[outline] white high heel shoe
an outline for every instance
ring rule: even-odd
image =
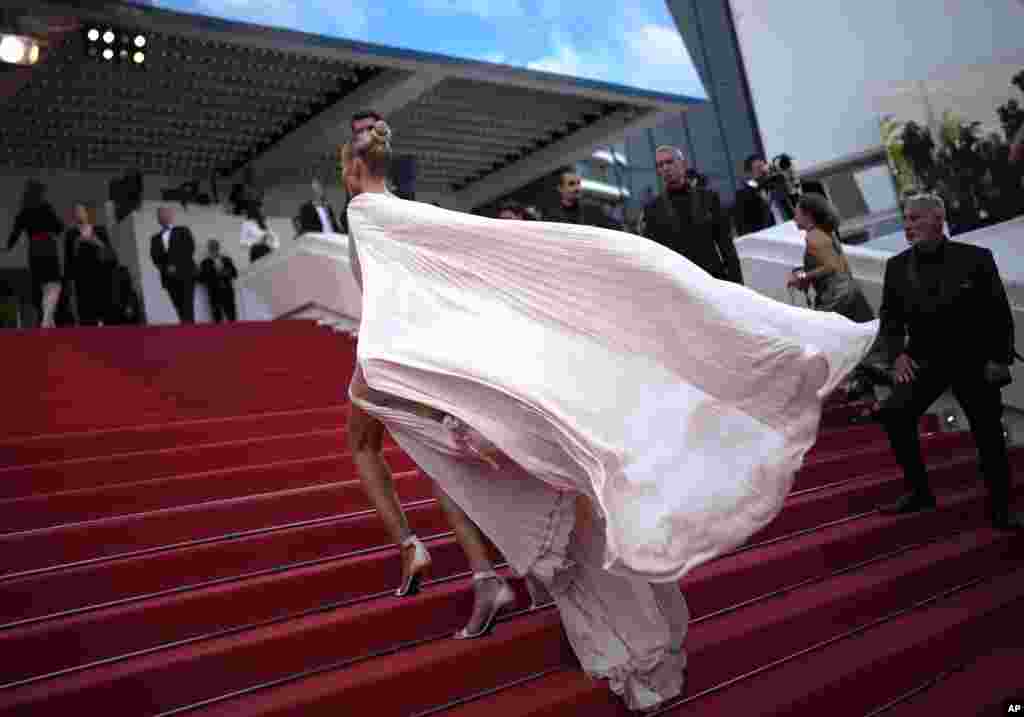
[[[414,535],[410,535],[401,542],[400,546],[403,551],[412,546],[414,550],[413,557],[409,570],[402,583],[394,594],[398,597],[410,596],[418,593],[423,571],[432,564],[429,553],[423,543]]]
[[[492,570],[472,574],[474,583],[490,579],[500,580],[500,587],[491,604],[485,619],[476,631],[470,633],[466,627],[455,633],[454,638],[462,640],[478,638],[489,632],[493,626],[497,614],[506,607],[515,602],[515,593],[505,580],[497,575],[494,570]]]

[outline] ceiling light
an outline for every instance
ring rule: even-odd
[[[134,39],[134,43],[136,47],[141,48],[146,45],[146,38],[142,35],[136,35]]]
[[[114,59],[114,50],[108,48],[103,51],[103,58],[108,61]]]
[[[19,35],[3,34],[0,37],[0,62],[23,65],[32,65],[38,61],[40,54],[39,42],[31,38]]]
[[[133,56],[133,60],[136,64],[140,64],[144,63],[145,59],[145,54],[140,51],[136,51]]]
[[[103,41],[107,44],[113,44],[115,37],[113,31],[107,30],[103,35]]]
[[[88,31],[87,37],[90,42],[97,42],[100,37],[100,33],[98,29],[93,28]]]

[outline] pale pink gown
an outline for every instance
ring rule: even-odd
[[[685,259],[643,238],[593,227],[488,219],[377,194],[362,194],[348,205],[352,263],[364,295],[356,367],[368,388],[350,392],[353,401],[383,421],[401,447],[487,534],[517,572],[535,577],[550,591],[581,665],[591,676],[604,677],[632,710],[650,707],[681,693],[686,658],[682,648],[689,615],[677,582],[692,568],[742,543],[777,515],[803,457],[815,440],[822,400],[864,356],[877,334],[877,322],[859,325],[837,316],[789,307],[732,284],[716,281]],[[496,470],[466,452],[445,426],[403,408],[404,400],[430,406],[471,426],[509,458]],[[586,495],[600,513],[590,529],[574,530],[576,493]]]

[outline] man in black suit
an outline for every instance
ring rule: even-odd
[[[162,285],[168,293],[181,323],[194,323],[194,293],[196,269],[194,260],[195,244],[192,233],[187,227],[174,225],[174,211],[168,207],[160,207],[157,214],[158,221],[162,229],[151,238],[151,258],[160,273]]]
[[[579,224],[617,230],[621,230],[621,226],[605,213],[601,207],[581,201],[582,189],[582,179],[572,167],[563,167],[557,172],[558,180],[557,190],[559,198],[557,202],[547,209],[544,213],[544,220],[553,222]]]
[[[743,284],[742,270],[732,235],[731,221],[722,207],[718,194],[712,190],[691,185],[686,176],[688,162],[678,147],[664,146],[656,150],[656,168],[667,190],[644,207],[640,230],[646,237],[681,254],[717,279]]]
[[[737,190],[734,211],[734,219],[738,236],[744,236],[793,219],[795,207],[786,192],[785,184],[780,181],[766,181],[770,174],[770,168],[764,157],[756,154],[747,157],[744,163],[744,170],[748,176],[747,182]]]
[[[233,282],[238,276],[237,270],[230,257],[221,254],[219,241],[215,239],[210,239],[207,244],[209,255],[201,262],[199,276],[200,281],[206,285],[209,297],[212,315],[214,322],[219,323],[225,318],[230,322],[234,322],[237,316],[235,294]]]
[[[905,232],[912,247],[887,261],[881,310],[882,330],[890,352],[898,355],[893,363],[894,391],[881,409],[880,416],[910,492],[897,503],[880,507],[884,513],[911,513],[936,507],[936,502],[929,486],[918,437],[918,423],[922,414],[949,387],[967,415],[989,492],[993,525],[1000,529],[1020,530],[1023,526],[1021,517],[1010,513],[1011,478],[1002,418],[1001,386],[1009,382],[1009,366],[1015,358],[1013,317],[991,250],[949,240],[944,233],[945,210],[941,199],[934,195],[918,195],[907,200],[904,210]]]
[[[325,201],[325,190],[319,179],[312,179],[313,199],[303,204],[300,208],[298,219],[299,236],[306,233],[345,233],[343,222],[339,222],[332,207]]]

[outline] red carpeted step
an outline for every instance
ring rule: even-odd
[[[837,428],[824,427],[819,431],[816,442],[811,452],[841,450],[872,442],[888,440],[883,427],[877,423],[869,423]],[[923,435],[940,431],[940,423],[937,415],[927,414],[921,418],[920,430]]]
[[[753,536],[749,542],[754,543],[762,542],[876,510],[878,505],[894,501],[900,498],[906,491],[901,471],[893,470],[865,480],[853,480],[819,489],[795,493],[789,497],[781,514],[764,529]],[[934,492],[939,495],[981,483],[975,459],[961,457],[929,465],[930,484]],[[1024,468],[1024,451],[1018,450],[1011,453],[1011,465],[1018,470]]]
[[[388,620],[388,613],[405,607],[380,600],[392,593],[399,581],[401,566],[397,548],[389,547],[286,570],[276,570],[241,580],[230,581],[19,626],[10,626],[0,632],[0,654],[20,654],[23,658],[0,669],[0,682],[8,683],[189,639],[267,622],[278,618],[376,596],[385,612],[367,616],[364,610],[356,610],[365,619]],[[434,581],[470,574],[466,558],[453,537],[428,542],[433,562],[427,578]],[[454,597],[461,613],[451,605],[435,604],[431,612],[450,612],[450,620],[467,619],[472,608],[471,583],[463,579],[462,588]],[[353,629],[352,639],[346,639],[345,654],[356,654],[393,646],[377,640],[364,644],[357,639],[363,632]],[[421,637],[414,629],[408,636],[398,635],[394,643]],[[424,589],[433,594],[439,583],[428,583]],[[493,550],[495,560],[501,559]]]
[[[761,601],[725,614],[694,622],[686,643],[688,658],[686,695],[694,695],[721,685],[726,693],[735,688],[727,682],[838,636],[970,580],[1007,572],[1015,565],[1013,558],[1024,538],[988,532],[961,535],[864,566],[859,569]],[[565,714],[585,714],[589,717],[610,717],[626,713],[620,701],[602,684],[588,680],[580,671],[566,669],[499,691],[443,712],[446,717],[475,717],[497,712],[525,717],[552,717]],[[744,714],[738,702],[730,702],[731,710],[711,708],[696,701],[694,714],[719,715]],[[828,709],[817,711],[792,711],[792,715],[834,714]],[[287,714],[262,709],[251,714]],[[758,706],[754,714],[762,714],[758,700],[746,704]],[[671,714],[691,714],[683,710],[670,710]]]
[[[153,451],[139,451],[25,466],[0,468],[0,498],[42,495],[207,471],[282,461],[306,459],[337,453],[346,449],[345,429],[338,427],[292,434],[196,444]]]
[[[339,559],[315,566],[285,571],[144,600],[138,600],[0,632],[0,652],[24,655],[8,680],[49,672],[150,647],[186,637],[242,625],[338,601],[385,591],[395,582],[400,570],[396,550],[384,549],[347,560]],[[687,578],[684,585],[693,618],[698,618],[724,608],[853,565],[900,548],[986,523],[982,490],[957,495],[938,512],[919,515],[906,520],[873,516],[758,549],[753,549],[703,567]],[[435,579],[469,569],[452,538],[430,544],[434,564],[430,573]]]
[[[845,403],[834,405],[824,406],[822,412],[820,425],[822,429],[837,428],[845,428],[851,426],[850,421],[861,414],[872,405],[872,402],[864,401]]]
[[[341,517],[292,528],[282,528],[239,538],[228,537],[196,545],[188,545],[172,550],[159,550],[130,558],[108,560],[75,567],[55,568],[17,579],[0,580],[0,605],[5,606],[3,620],[7,621],[27,618],[179,587],[183,584],[181,576],[188,576],[185,584],[226,578],[295,561],[312,560],[338,554]],[[428,480],[417,474],[406,474],[398,482],[401,495],[425,498],[432,494]],[[353,482],[350,507],[369,506]],[[415,515],[416,520],[425,520],[428,513],[435,511],[432,521],[442,520],[435,508],[424,508]],[[74,543],[77,533],[72,533],[64,539]],[[826,492],[821,495],[834,501],[832,495]],[[941,490],[941,479],[935,486]]]
[[[836,717],[862,717],[873,708],[903,693],[919,682],[922,675],[934,674],[973,655],[984,653],[994,635],[1019,633],[1021,615],[1024,610],[1024,570],[1019,569],[922,606],[867,631],[806,654],[717,693],[669,711],[671,715],[743,714],[752,704],[757,706],[757,715],[796,717],[826,714]],[[978,702],[984,706],[986,698],[980,697]],[[959,714],[942,710],[943,715]]]
[[[0,502],[0,524],[5,532],[21,531],[203,503],[216,500],[230,499],[354,479],[357,475],[351,454],[338,453],[339,445],[333,445],[334,453],[316,457],[179,475],[159,479],[117,484],[90,489],[37,495]],[[405,472],[415,469],[415,464],[396,447],[386,448],[385,457],[394,472]]]
[[[295,527],[283,527],[242,536],[228,535],[201,543],[154,551],[131,557],[98,561],[80,566],[48,570],[22,577],[0,580],[0,604],[3,608],[0,624],[161,592],[174,590],[201,583],[229,579],[300,562],[320,560],[343,554],[352,548],[345,541],[345,524],[360,516],[349,515],[315,521]],[[415,487],[399,484],[403,495],[431,496],[431,487],[426,478],[412,474],[404,477],[403,481],[420,483]],[[406,504],[411,516],[424,532],[429,525],[419,519],[434,513]]]
[[[37,529],[45,527],[289,489],[345,479],[356,475],[351,456],[338,454],[344,444],[336,431],[284,440],[264,440],[125,456],[125,462],[98,460],[71,462],[78,472],[66,477],[66,483],[77,482],[80,488],[60,490],[53,482],[65,479],[55,464],[50,475],[0,470],[0,476],[11,479],[7,490],[26,496],[0,501],[0,533]],[[840,453],[819,453],[809,457],[798,481],[806,488],[894,464],[887,444],[877,443],[867,448]],[[958,450],[959,433],[924,438],[928,455],[947,454],[947,450]],[[213,463],[248,460],[255,465],[177,475],[174,468]],[[395,447],[387,448],[386,456],[394,472],[413,469],[411,460]],[[145,470],[147,464],[153,472],[169,477],[151,480],[141,475],[136,481],[124,482],[125,469]],[[275,459],[275,448],[283,452],[282,460],[258,466],[260,457]],[[298,460],[300,453],[308,449],[308,459]],[[115,468],[127,465],[121,472]],[[115,469],[106,469],[112,462]]]
[[[786,594],[694,625],[687,643],[694,686],[716,684],[775,658],[785,657],[824,638],[838,634],[969,579],[1007,568],[1017,538],[981,534],[928,546]],[[541,626],[529,619],[503,622],[493,638],[460,644],[447,639],[377,660],[373,659],[306,678],[272,690],[256,691],[198,714],[285,715],[335,715],[353,705],[372,705],[375,715],[407,715],[569,662],[561,644],[561,632],[555,612],[549,608]],[[244,688],[316,667],[324,642],[335,645],[333,656],[344,654],[336,623],[305,631],[306,620],[298,620],[265,637],[276,644],[264,643],[262,630],[224,645],[219,651],[213,643],[180,655],[153,655],[115,667],[102,667],[23,690],[5,706],[38,709],[38,714],[55,714],[76,704],[83,711],[112,691],[127,696],[135,710],[164,709],[209,697],[202,682],[212,669],[221,670],[217,683],[222,691]],[[606,689],[577,673],[587,692],[567,703],[573,713],[590,715],[612,699]],[[510,626],[530,620],[528,638]],[[376,637],[378,628],[373,620],[360,623]],[[145,696],[129,693],[131,684],[145,690]],[[518,639],[510,645],[505,639],[509,632]],[[488,715],[501,709],[491,704]],[[390,613],[396,618],[408,609]]]
[[[162,545],[213,537],[227,533],[264,528],[291,522],[321,518],[345,512],[354,504],[358,510],[365,504],[361,487],[351,482],[345,485],[339,484],[314,485],[232,499],[218,500],[162,510],[0,535],[0,565],[9,573],[41,568],[158,547]],[[814,477],[813,466],[808,466],[808,475]],[[300,481],[306,472],[299,470]],[[850,461],[847,465],[856,467],[856,462]]]
[[[107,558],[137,551],[159,549],[186,542],[214,539],[233,534],[342,515],[365,508],[367,499],[360,481],[351,480],[308,487],[110,519],[73,524],[33,531],[0,535],[0,567],[6,575],[94,559]],[[376,515],[368,512],[351,540],[352,549],[383,544],[383,525]],[[397,489],[403,502],[425,499],[433,495],[429,482],[417,479],[417,471],[396,476]],[[424,512],[431,513],[428,522],[440,521],[439,512],[432,503]],[[403,480],[404,476],[414,477],[412,481]]]
[[[84,489],[99,486],[261,463],[300,459],[336,453],[346,445],[343,425],[347,420],[345,408],[320,415],[281,416],[279,430],[287,428],[285,421],[309,419],[336,423],[330,427],[280,435],[245,436],[243,432],[259,430],[262,424],[246,419],[228,419],[222,423],[186,424],[164,430],[121,432],[112,435],[88,436],[88,443],[82,446],[94,451],[107,450],[106,454],[87,457],[69,457],[62,460],[0,467],[0,499]],[[862,426],[838,433],[834,436],[822,435],[808,454],[807,461],[840,451],[848,451],[874,444],[888,444],[879,426]],[[151,440],[159,440],[171,447],[137,450],[133,447]],[[270,428],[277,417],[268,417],[266,428]],[[67,445],[58,448],[67,452]],[[131,453],[122,450],[131,447]],[[193,442],[197,438],[206,442]]]
[[[349,410],[347,404],[333,403],[314,408],[291,411],[271,411],[263,413],[134,426],[105,430],[49,433],[32,436],[0,440],[0,467],[22,467],[47,462],[103,457],[130,452],[164,450],[190,445],[290,435],[312,431],[335,429],[344,426]]]
[[[871,713],[871,717],[932,717],[936,715],[971,715],[979,717],[1001,717],[1024,714],[1024,649],[1019,633],[1009,636],[1005,633],[993,634],[983,647],[984,653],[920,686],[895,701]],[[1010,709],[1011,704],[1021,706],[1014,711]]]
[[[21,408],[16,414],[0,416],[0,434],[29,436],[45,432],[84,430],[190,417],[195,418],[262,411],[307,408],[323,404],[325,395],[343,396],[353,366],[354,342],[311,329],[300,332],[286,327],[231,330],[227,328],[196,330],[186,327],[156,333],[139,330],[61,333],[59,342],[53,336],[4,340],[6,362],[20,379],[7,390],[6,397]]]
[[[350,506],[364,506],[365,496],[359,482],[322,485],[169,509],[136,515],[59,526],[33,531],[0,535],[0,564],[9,574],[119,555],[169,545],[330,516],[348,512]],[[830,487],[812,496],[797,493],[788,498],[786,510],[756,538],[766,540],[843,518],[857,505],[856,513],[873,510],[876,503],[893,500],[901,494],[903,484],[898,473],[889,473],[883,477]],[[932,484],[940,491],[944,482],[971,480],[962,476],[961,464],[954,462],[936,468]],[[808,472],[809,482],[819,485],[823,474]],[[407,484],[399,481],[400,497],[406,498]],[[410,488],[422,492],[424,486]],[[806,480],[801,472],[797,481]]]

